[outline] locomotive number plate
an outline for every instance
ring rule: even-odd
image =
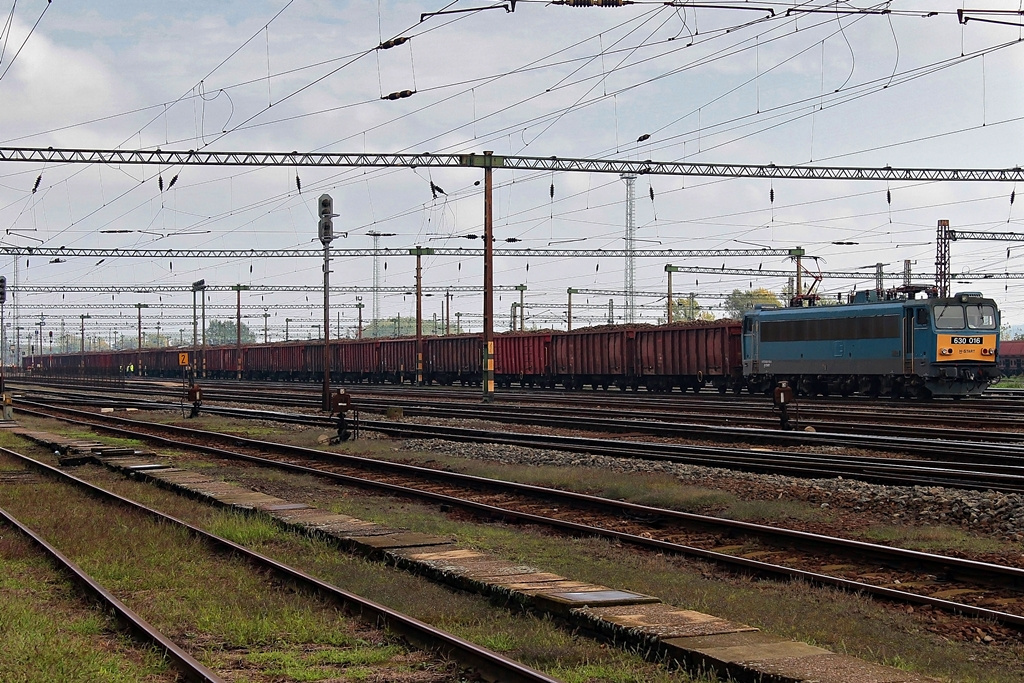
[[[951,343],[954,345],[979,345],[983,343],[983,337],[979,336],[951,336]]]

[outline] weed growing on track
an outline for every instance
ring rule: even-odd
[[[451,667],[409,651],[388,636],[344,617],[335,607],[311,596],[278,586],[275,581],[235,558],[211,554],[203,544],[183,531],[136,514],[109,507],[79,491],[46,481],[32,486],[5,486],[0,492],[0,504],[50,540],[90,574],[160,630],[183,645],[211,668],[239,672],[249,681],[279,680],[280,673],[264,671],[256,655],[270,653],[291,659],[289,677],[299,680],[317,680],[348,675],[348,661],[374,664],[375,675],[398,681],[429,672],[425,680],[450,680],[458,677]],[[243,518],[233,528],[237,537],[265,540],[269,535],[265,522],[245,531]],[[48,666],[46,661],[21,663],[35,670]],[[63,675],[56,675],[44,680],[67,680]],[[85,680],[109,680],[101,674]],[[6,653],[0,652],[0,661],[9,662]],[[0,680],[22,679],[0,676]]]
[[[132,644],[115,631],[115,625],[97,608],[84,602],[77,590],[63,578],[38,550],[18,534],[0,526],[0,644],[0,680],[27,683],[89,683],[100,680],[116,683],[172,681],[178,676],[170,671],[159,653]]]

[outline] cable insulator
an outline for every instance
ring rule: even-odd
[[[403,44],[410,39],[407,37],[396,37],[383,42],[378,47],[378,49],[384,50],[392,48]]]
[[[770,196],[770,203],[773,203],[775,197],[774,190],[775,189],[771,188],[769,198]]]
[[[172,178],[168,184],[167,188],[168,190],[173,187],[176,182],[177,182],[179,175],[180,174],[175,174]]]
[[[509,238],[505,238],[505,242],[510,243],[516,243],[521,241],[521,239],[520,238],[512,237],[507,237]]]
[[[553,183],[553,181],[550,185],[549,192],[550,198],[554,199],[553,198],[555,193],[555,187]]]
[[[887,198],[887,204],[891,205],[891,190],[887,189],[886,200]]]
[[[295,179],[297,190],[301,195],[301,189],[302,187],[300,178],[298,174],[296,174]]]
[[[382,99],[391,100],[395,100],[409,97],[413,95],[415,91],[409,90],[404,90],[400,91],[393,92],[381,98]]]
[[[158,177],[158,187],[160,192],[162,193],[164,189],[164,182],[161,174]]]
[[[1012,192],[1011,190],[1010,201],[1010,205],[1012,206],[1014,202],[1015,198],[1015,190],[1013,190]]]
[[[649,186],[649,195],[652,202],[653,202],[655,198],[655,194],[653,188],[653,186]]]
[[[42,174],[40,173],[37,177],[32,188],[31,193],[34,194],[36,193],[40,185],[41,181]]]
[[[637,139],[637,143],[641,143],[651,138],[650,134],[643,134]]]
[[[573,7],[621,7],[628,4],[634,4],[629,0],[562,0],[562,2],[556,2],[552,4],[561,4]]]

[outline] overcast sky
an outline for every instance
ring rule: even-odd
[[[837,5],[823,2],[731,3],[744,9],[706,9],[641,2],[621,8],[579,8],[519,1],[513,14],[500,9],[424,17],[421,13],[489,6],[488,1],[336,2],[297,0],[148,3],[0,0],[0,146],[359,152],[459,152],[734,163],[981,168],[1019,167],[1024,156],[1024,46],[1021,27],[971,20],[959,23],[954,2],[839,3],[842,9],[892,9],[889,13],[786,12]],[[482,232],[482,172],[468,169],[339,169],[64,166],[0,163],[0,235],[6,245],[177,249],[316,248],[316,197],[325,191],[335,198],[338,247],[370,248],[369,230],[392,234],[381,246],[481,247],[463,236]],[[910,258],[915,272],[934,273],[936,223],[941,218],[961,230],[1022,231],[1023,205],[1010,201],[1013,184],[781,181],[643,176],[636,181],[637,247],[685,249],[803,246],[827,270],[851,270],[881,262],[894,273]],[[497,246],[622,249],[626,186],[616,175],[496,171],[495,215]],[[17,285],[108,284],[187,285],[201,277],[214,284],[322,285],[321,263],[317,259],[251,261],[100,259],[20,257]],[[563,326],[566,288],[623,290],[623,260],[584,257],[571,259],[505,258],[496,262],[496,285],[527,284],[530,320],[541,326]],[[50,304],[75,304],[81,309],[49,309],[46,323],[77,330],[79,313],[93,311],[98,335],[116,328],[132,337],[136,311],[102,311],[102,304],[152,303],[145,325],[158,318],[175,339],[191,313],[157,304],[192,304],[189,295],[27,294],[19,299],[24,327]],[[956,290],[982,290],[1000,302],[1006,323],[1024,324],[1024,281],[970,280],[970,272],[1024,272],[1024,249],[1005,242],[958,242],[951,247]],[[281,337],[285,316],[311,329],[323,316],[303,294],[243,295],[243,304],[300,306],[268,309],[272,337]],[[425,257],[425,286],[480,285],[482,268],[479,258]],[[678,274],[673,289],[707,295],[760,286],[779,291],[783,278]],[[332,285],[371,285],[372,258],[334,258]],[[636,287],[641,292],[664,292],[666,259],[637,260]],[[674,264],[769,269],[792,268],[784,258],[715,258]],[[412,288],[414,259],[387,258],[384,285]],[[414,315],[414,296],[384,296],[382,316]],[[974,16],[1014,24],[1021,1],[972,3],[1010,13]],[[608,295],[574,297],[574,316],[605,316],[584,304],[607,305]],[[212,317],[232,317],[233,293],[210,294]],[[638,297],[644,322],[663,316],[663,297]],[[452,304],[469,319],[482,309],[479,296],[463,295]],[[517,294],[503,293],[495,303],[501,330]],[[825,280],[822,293],[848,292],[856,280]],[[373,48],[397,35],[412,39],[387,51]],[[440,314],[443,297],[427,299],[426,315]],[[1,268],[13,285],[15,259],[6,257]],[[262,311],[248,311],[250,327],[263,328]],[[395,102],[380,98],[403,89],[416,94]],[[355,303],[355,294],[335,294],[334,304]],[[341,310],[343,327],[354,324],[355,310]],[[858,284],[873,287],[872,267]]]

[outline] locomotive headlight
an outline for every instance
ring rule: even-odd
[[[939,351],[940,355],[947,356],[948,356],[953,354],[953,350],[954,349],[946,347],[948,348],[941,348]]]

